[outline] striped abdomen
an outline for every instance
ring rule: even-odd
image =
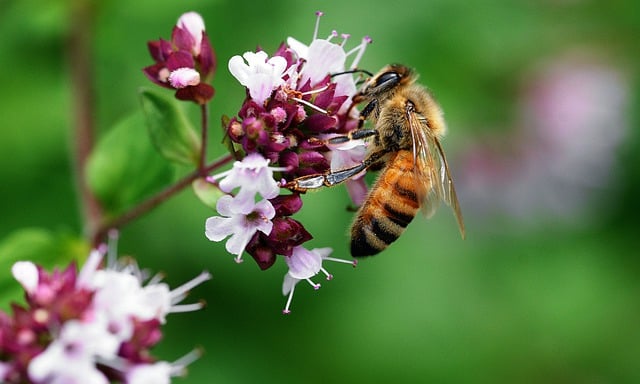
[[[415,179],[415,175],[413,171],[413,155],[411,151],[401,150],[390,159],[372,188],[365,202],[359,211],[351,229],[351,255],[356,256],[367,256],[374,255],[380,252],[397,239],[414,217],[420,207],[419,199],[416,189],[419,184]]]

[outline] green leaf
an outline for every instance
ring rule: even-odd
[[[202,143],[200,137],[191,124],[175,99],[166,97],[165,95],[149,89],[144,88],[140,91],[141,95],[142,107],[145,114],[147,125],[152,142],[158,151],[168,160],[187,165],[198,165],[200,153]]]
[[[198,178],[192,182],[192,187],[196,195],[206,206],[216,209],[216,204],[219,198],[225,194],[217,186],[212,184],[208,182],[203,178]]]
[[[89,244],[84,240],[65,234],[56,234],[48,230],[36,228],[25,228],[12,233],[0,241],[0,309],[7,310],[11,301],[22,301],[23,290],[19,283],[14,279],[11,273],[11,268],[16,261],[31,261],[50,271],[55,267],[61,269],[65,268],[74,260],[80,262],[84,260],[89,252]]]
[[[146,130],[143,113],[139,112],[120,122],[100,140],[90,157],[85,171],[88,184],[99,199],[108,213],[114,214],[119,213],[145,197],[167,185],[173,180],[174,170],[172,166],[156,152],[149,140]]]

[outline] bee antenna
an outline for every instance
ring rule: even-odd
[[[363,73],[371,77],[373,76],[373,73],[363,69],[359,69],[355,68],[357,69],[352,69],[337,73],[331,74],[331,78],[333,78],[333,77],[346,74]]]

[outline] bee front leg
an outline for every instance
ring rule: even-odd
[[[345,135],[341,135],[333,137],[329,139],[324,140],[316,138],[312,138],[308,141],[325,145],[330,144],[340,144],[348,142],[354,140],[363,139],[372,136],[377,136],[378,134],[377,130],[373,129],[357,129],[352,131]]]
[[[377,99],[373,99],[363,108],[359,115],[359,119],[358,128],[359,131],[364,124],[365,120],[367,120],[371,113],[375,111],[376,118],[379,114],[379,104]]]
[[[296,178],[284,185],[284,187],[298,192],[305,192],[310,189],[315,189],[323,187],[331,187],[344,182],[375,164],[388,152],[386,151],[378,151],[373,153],[372,153],[363,161],[355,166],[337,171],[331,171],[321,174],[314,174]]]
[[[298,192],[305,192],[310,189],[316,189],[322,187],[330,187],[341,183],[360,173],[368,167],[368,162],[363,162],[353,167],[337,171],[332,171],[322,174],[316,174],[299,177],[285,184],[284,187]]]

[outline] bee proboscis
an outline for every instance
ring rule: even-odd
[[[366,103],[360,114],[360,127],[346,135],[328,140],[336,143],[351,139],[371,137],[367,153],[362,163],[347,169],[297,178],[288,184],[289,188],[300,191],[338,184],[356,175],[365,169],[381,169],[380,173],[363,204],[359,209],[351,228],[351,255],[356,256],[368,256],[378,254],[399,237],[421,208],[429,218],[442,201],[452,208],[463,239],[465,230],[461,212],[450,171],[440,141],[446,130],[441,108],[429,91],[424,87],[416,83],[417,76],[412,69],[402,65],[393,64],[385,67],[366,81],[361,90],[353,96],[353,104]],[[374,129],[362,129],[365,120],[372,122]]]

